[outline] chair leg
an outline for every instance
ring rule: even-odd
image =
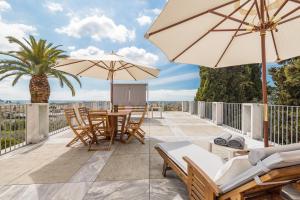
[[[162,174],[165,178],[166,176],[166,174],[168,166],[166,162],[164,161]]]
[[[77,137],[75,137],[65,146],[68,147],[69,147],[75,143],[80,139],[76,136]]]

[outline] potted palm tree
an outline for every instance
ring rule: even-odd
[[[71,90],[73,97],[75,94],[75,90],[71,82],[67,77],[72,77],[81,85],[80,81],[78,77],[68,73],[60,71],[54,68],[57,60],[60,59],[66,58],[67,56],[63,50],[59,49],[60,45],[59,46],[55,46],[43,39],[36,40],[33,36],[30,36],[29,39],[24,39],[24,42],[21,41],[14,37],[7,37],[10,43],[16,44],[19,48],[18,50],[14,51],[4,52],[0,52],[0,54],[10,58],[0,59],[0,81],[9,77],[14,77],[12,84],[13,86],[19,81],[21,77],[26,76],[31,76],[29,87],[31,98],[31,103],[48,103],[49,98],[50,94],[50,87],[49,83],[48,78],[54,78],[58,79],[61,87],[65,85]]]

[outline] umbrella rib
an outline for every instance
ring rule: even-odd
[[[143,71],[148,74],[156,78],[158,77],[153,74],[147,71],[136,65],[136,68],[141,70],[142,71]]]
[[[249,15],[255,4],[255,1],[247,12],[244,18],[240,24],[238,28],[232,37],[225,49],[218,60],[215,66],[214,67],[216,68],[223,58],[225,54],[235,38],[235,37],[244,23],[243,23],[247,18]]]
[[[97,64],[95,66],[99,67],[106,70],[110,70],[105,67],[106,66],[99,65],[99,63],[103,63],[104,65],[103,61],[100,61],[97,63],[93,61],[89,61],[91,60],[88,61],[94,64]]]
[[[241,31],[248,31],[248,29],[214,29],[216,30],[212,30],[212,32],[227,32],[238,31],[236,30]]]
[[[65,66],[74,64],[84,62],[88,60],[79,60],[81,61],[76,61],[69,63],[55,66],[52,68],[56,68]]]
[[[293,20],[300,18],[300,15],[293,17],[289,19],[279,22],[278,25],[280,25]]]
[[[280,21],[279,22],[292,14],[300,9],[300,6],[298,6],[298,7],[292,10],[286,14],[281,17],[280,16]]]
[[[277,58],[278,62],[280,59],[279,53],[278,51],[277,44],[275,39],[275,35],[273,30],[271,30],[271,35],[273,43]],[[268,21],[270,21],[270,17],[266,4],[264,4],[266,11]],[[282,7],[281,5],[281,9],[280,8],[277,10],[279,14],[279,12],[284,6],[285,4],[284,2]],[[273,17],[276,16],[275,14]],[[287,0],[286,1],[287,3]]]
[[[233,21],[241,23],[248,26],[252,26],[256,28],[259,28],[255,25],[250,23],[237,19],[233,17],[229,17],[227,18]],[[211,13],[222,17],[226,17],[227,16],[223,14],[215,11],[211,11]]]
[[[117,61],[122,65],[114,70],[116,71],[123,70],[126,65],[131,65],[129,64],[133,65],[130,63],[122,63],[122,61]]]
[[[234,37],[238,37],[246,35],[253,33],[255,33],[251,31],[249,32],[238,34]]]
[[[299,3],[300,5],[300,1],[298,0],[288,0],[296,3]]]
[[[261,20],[261,15],[260,11],[257,0],[255,0],[255,5],[258,16],[259,20]]]
[[[94,64],[90,66],[76,74],[76,76],[77,76],[85,72],[91,68],[97,65],[97,63],[94,63]],[[99,63],[99,62],[98,61],[98,63]]]
[[[288,1],[289,0],[285,0],[284,4],[283,2],[282,4],[277,10],[272,17],[273,20],[279,13],[287,3]],[[267,10],[266,10],[267,12],[269,11]],[[265,6],[266,8],[266,5]]]
[[[251,1],[249,0],[248,0],[237,8],[222,20],[216,25],[212,28],[199,38],[190,45],[180,53],[171,60],[174,61],[188,50],[201,40],[205,37],[213,30],[219,26],[221,24],[228,19],[228,17],[232,16],[234,14],[243,7]]]
[[[110,68],[110,67],[106,65],[107,64],[102,61],[100,61],[105,67],[108,71]]]
[[[137,80],[126,67],[125,69],[135,81]]]
[[[234,0],[229,2],[213,8],[211,9],[200,13],[185,19],[172,24],[165,27],[159,29],[155,31],[148,33],[146,33],[145,37],[148,38],[153,35],[161,32],[171,28],[175,26],[179,25],[186,22],[203,15],[209,13],[211,11],[216,10],[218,9],[226,6],[236,2],[240,0]]]

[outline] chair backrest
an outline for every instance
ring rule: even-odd
[[[91,130],[94,130],[94,128],[92,127],[96,126],[97,130],[98,130],[102,133],[107,133],[108,129],[109,131],[111,126],[107,113],[108,112],[96,111],[89,111],[88,114],[88,120]]]
[[[148,106],[147,103],[144,107],[142,115],[139,122],[140,125],[144,122],[145,116],[148,110]]]
[[[88,113],[89,109],[86,107],[79,107],[78,110],[81,120],[83,124],[87,125],[88,117]]]
[[[78,117],[77,116],[74,108],[67,108],[69,109],[64,109],[64,111],[66,119],[68,125],[73,129],[76,127],[81,126],[81,122],[80,124]]]

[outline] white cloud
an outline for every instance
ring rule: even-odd
[[[19,39],[21,39],[25,37],[30,34],[36,34],[36,28],[33,26],[22,24],[8,23],[4,22],[0,17],[0,50],[3,51],[16,50],[16,46],[14,44],[10,44],[7,39],[6,37],[9,36],[13,36]]]
[[[1,0],[0,1],[0,11],[6,11],[11,9],[11,8],[10,4],[5,1]]]
[[[160,78],[149,81],[150,86],[152,86],[163,85],[172,83],[176,82],[177,83],[182,81],[193,80],[199,78],[199,74],[198,72],[196,73],[189,73],[178,75],[172,76],[170,77]]]
[[[47,9],[48,8],[49,11],[54,13],[58,12],[62,12],[63,10],[63,6],[61,4],[53,2],[48,2],[44,5]]]
[[[159,15],[161,13],[161,9],[155,8],[150,10],[152,11],[151,12],[156,15]]]
[[[144,15],[140,16],[137,18],[137,20],[139,24],[139,25],[143,26],[148,25],[152,23],[152,21],[151,17]]]
[[[142,48],[138,48],[134,46],[130,46],[132,47],[127,47],[119,49],[116,53],[119,55],[123,56],[134,62],[146,65],[153,65],[158,61],[159,57],[156,55],[152,53],[148,52],[144,49]],[[94,46],[89,46],[86,48],[84,48],[73,51],[70,54],[71,57],[81,58],[86,57],[93,58],[97,59],[105,54],[105,51]]]
[[[138,48],[134,46],[130,46],[132,47],[126,47],[121,49],[116,53],[123,56],[138,63],[148,65],[154,65],[159,59],[160,58],[156,55],[152,53],[148,52],[144,49],[142,48]]]
[[[129,41],[134,40],[135,36],[135,30],[130,30],[125,26],[120,24],[116,24],[112,19],[104,15],[95,14],[97,15],[88,16],[83,18],[79,18],[78,16],[73,16],[67,26],[55,29],[57,33],[65,34],[71,37],[80,38],[84,36],[88,36],[97,41],[101,41],[103,39],[109,39],[115,42],[120,42],[120,43]]]
[[[173,72],[177,71],[182,68],[187,67],[187,65],[185,64],[177,64],[171,67],[167,67],[169,68],[162,70],[160,74],[163,75],[161,74],[166,74],[167,75]]]
[[[70,49],[72,51],[76,49],[76,47],[74,46],[69,46],[67,47],[69,51]]]
[[[88,47],[83,49],[79,49],[75,51],[72,51],[70,54],[71,57],[78,58],[87,57],[96,58],[104,55],[104,51],[94,46],[88,46]]]

